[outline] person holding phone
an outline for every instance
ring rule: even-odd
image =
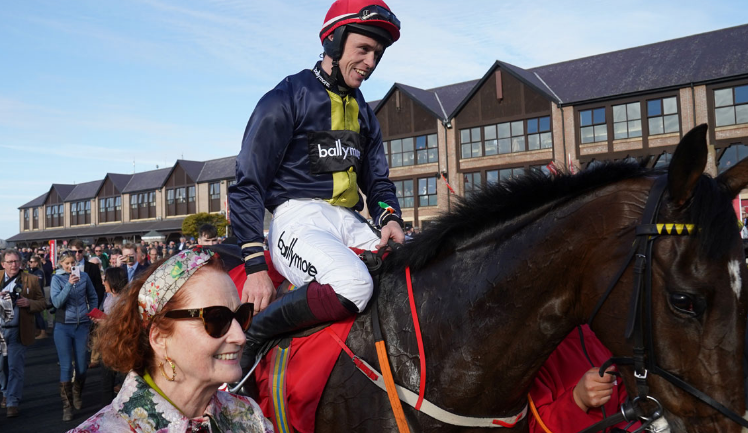
[[[85,381],[88,364],[86,357],[91,320],[87,314],[98,305],[98,298],[93,284],[88,274],[79,268],[74,254],[66,251],[61,254],[60,263],[61,269],[57,271],[53,277],[51,287],[51,295],[52,303],[56,307],[54,340],[57,349],[60,366],[60,393],[63,404],[63,421],[72,421],[72,410],[71,405],[77,409],[82,408],[82,392]],[[73,355],[75,359],[75,381],[71,382],[73,375]]]
[[[131,281],[147,269],[145,262],[145,253],[141,252],[141,248],[131,244],[126,244],[122,249],[122,254],[120,257],[121,266],[127,273],[128,281]]]

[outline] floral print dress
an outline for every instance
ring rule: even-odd
[[[109,406],[105,407],[82,424],[68,433],[100,432],[113,433],[123,432],[152,433],[236,433],[244,432],[257,433],[273,433],[273,426],[263,415],[258,405],[250,398],[219,391],[212,397],[203,416],[191,419],[187,418],[175,407],[149,386],[141,376],[134,372],[130,372],[125,380],[119,393]]]

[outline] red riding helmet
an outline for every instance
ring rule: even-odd
[[[326,15],[324,24],[320,33],[320,37],[325,53],[334,60],[338,60],[341,56],[345,39],[345,33],[348,31],[362,34],[376,39],[386,48],[399,39],[400,35],[400,22],[384,1],[380,0],[336,0],[332,5]],[[326,38],[333,33],[333,42]]]

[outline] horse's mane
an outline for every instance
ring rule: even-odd
[[[450,211],[439,216],[425,229],[392,255],[385,263],[389,268],[409,266],[414,270],[422,268],[436,257],[453,251],[457,244],[503,222],[520,216],[551,202],[578,197],[587,192],[624,180],[650,175],[664,174],[665,171],[647,169],[634,161],[607,161],[575,174],[564,171],[552,176],[548,176],[539,171],[533,170],[526,175],[490,184],[467,198],[458,198]],[[713,257],[726,249],[723,241],[729,239],[735,229],[735,216],[730,206],[725,206],[725,202],[729,203],[730,199],[717,182],[708,176],[701,176],[686,212],[689,222],[697,224],[701,230],[699,237],[701,248]]]

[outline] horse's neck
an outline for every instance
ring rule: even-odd
[[[496,402],[504,402],[504,408],[513,407],[522,402],[535,374],[558,344],[576,325],[584,322],[589,309],[585,298],[596,296],[584,290],[598,291],[599,283],[590,284],[594,277],[589,274],[609,257],[618,253],[612,242],[617,241],[616,234],[628,222],[611,217],[603,221],[598,213],[590,212],[594,200],[600,206],[611,206],[614,201],[592,197],[568,203],[555,211],[535,218],[531,223],[519,219],[513,223],[522,228],[512,233],[498,233],[503,241],[488,242],[466,239],[464,244],[472,246],[461,250],[436,264],[414,273],[413,282],[429,358],[440,362],[435,368],[460,369],[468,380],[458,378],[453,374],[445,374],[437,386],[448,389],[450,395],[445,404],[459,404],[460,397],[475,402],[470,407],[478,412],[496,410]],[[485,396],[478,402],[473,398],[480,393]],[[410,316],[407,311],[400,311],[406,317]],[[483,234],[482,238],[490,238],[490,234]]]

